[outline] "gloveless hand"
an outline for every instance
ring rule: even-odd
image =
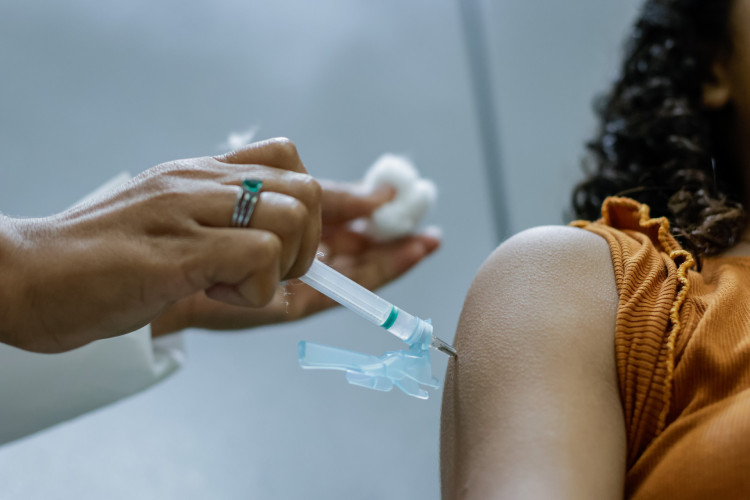
[[[321,226],[321,186],[307,174],[293,144],[285,139],[270,139],[221,157],[207,157],[166,163],[142,173],[114,193],[48,218],[33,219],[0,219],[0,265],[3,274],[0,289],[0,341],[39,353],[65,351],[98,339],[128,333],[154,320],[173,304],[198,293],[230,305],[262,307],[274,298],[279,281],[297,277],[307,270],[319,245]],[[245,177],[263,180],[263,191],[248,229],[229,228],[240,184]]]

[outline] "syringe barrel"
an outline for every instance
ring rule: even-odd
[[[316,259],[306,274],[298,279],[324,294],[371,322],[386,329],[386,330],[411,346],[417,343],[428,343],[432,336],[432,328],[431,324],[400,309]]]
[[[389,319],[394,306],[370,291],[363,287],[316,259],[315,259],[307,273],[299,279],[324,294],[376,325],[381,326]]]
[[[415,333],[419,328],[421,319],[412,315],[407,312],[402,310],[398,310],[395,320],[392,325],[387,328],[387,331],[396,336],[403,341],[409,343]]]

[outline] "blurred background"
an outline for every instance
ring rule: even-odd
[[[281,135],[293,138],[310,172],[315,176],[355,181],[382,152],[405,154],[441,188],[439,204],[428,221],[444,228],[443,249],[398,282],[381,290],[382,295],[416,315],[432,318],[439,336],[451,341],[466,292],[477,268],[502,237],[533,225],[563,223],[571,186],[579,179],[583,144],[595,129],[591,101],[615,75],[621,42],[639,1],[467,0],[463,11],[459,0],[218,0],[190,2],[171,0],[7,0],[0,2],[0,211],[13,216],[37,216],[58,212],[123,170],[134,174],[167,160],[218,153],[228,134],[258,126],[258,139]],[[185,335],[189,361],[182,370],[152,389],[37,435],[0,447],[0,497],[12,499],[349,499],[431,499],[439,497],[438,431],[441,393],[433,390],[428,401],[412,399],[399,392],[380,393],[348,385],[340,372],[304,372],[297,366],[296,343],[304,339],[376,354],[402,346],[395,340],[346,311],[334,310],[297,324],[226,334],[191,331]],[[442,378],[447,360],[435,355],[434,372]],[[491,150],[496,157],[488,166],[486,152]]]

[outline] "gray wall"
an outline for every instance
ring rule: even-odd
[[[135,173],[169,159],[217,153],[228,132],[259,124],[261,137],[284,135],[294,138],[310,171],[317,176],[353,180],[384,150],[406,154],[442,188],[439,207],[430,217],[446,231],[443,250],[381,294],[417,315],[433,318],[439,336],[451,340],[465,293],[478,266],[495,245],[459,15],[456,0],[305,0],[180,2],[174,1],[33,0],[0,2],[0,210],[11,215],[35,216],[58,211],[123,169]],[[378,393],[346,385],[341,373],[303,372],[296,365],[296,343],[302,338],[377,354],[401,345],[345,311],[335,310],[298,324],[232,334],[188,332],[189,365],[163,384],[112,406],[0,449],[0,497],[17,499],[194,499],[295,498],[427,499],[438,497],[439,390],[426,403],[395,393]],[[636,0],[558,2],[557,0],[484,2],[498,102],[512,229],[561,221],[568,190],[577,177],[582,142],[592,129],[589,101],[612,75],[619,42]],[[438,356],[434,372],[442,376],[446,361]]]
[[[602,92],[616,75],[623,41],[630,23],[642,0],[595,1],[591,0],[555,1],[485,0],[490,28],[502,145],[505,163],[511,228],[513,232],[536,225],[561,222],[570,202],[570,189],[580,177],[583,146],[596,128],[591,102],[594,96]]]

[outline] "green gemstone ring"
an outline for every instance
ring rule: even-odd
[[[261,180],[257,179],[244,179],[241,184],[241,190],[238,194],[232,218],[232,227],[240,227],[245,228],[249,226],[250,220],[260,197],[260,192],[263,184]]]

